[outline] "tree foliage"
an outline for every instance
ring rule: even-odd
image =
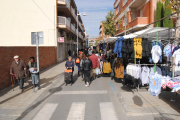
[[[156,20],[159,20],[164,17],[164,10],[163,3],[160,1],[157,2],[156,16]],[[158,27],[163,27],[163,20],[162,20],[158,22],[157,21],[156,26],[158,25]]]
[[[115,12],[113,11],[109,11],[107,17],[106,15],[106,19],[103,23],[103,24],[105,31],[105,35],[107,35],[114,36],[115,34],[116,28],[114,24]]]
[[[170,15],[171,13],[172,15],[172,10],[168,8],[169,4],[170,4],[169,0],[166,0],[165,2],[165,6],[164,15],[165,17]],[[163,20],[163,25],[164,27],[173,28],[173,23],[171,18],[169,21],[169,18],[167,18]]]

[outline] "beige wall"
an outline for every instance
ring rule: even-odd
[[[31,43],[31,32],[43,31],[44,43],[44,44],[39,46],[55,46],[56,44],[54,40],[54,6],[56,6],[56,0],[1,0],[0,9],[0,46],[32,46]]]

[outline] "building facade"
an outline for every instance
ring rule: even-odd
[[[13,60],[13,55],[19,55],[21,60],[22,58],[27,64],[31,56],[36,57],[36,51],[35,38],[36,32],[38,33],[39,45],[39,54],[40,70],[42,70],[64,60],[68,57],[67,52],[70,48],[72,51],[76,50],[77,45],[76,36],[77,38],[76,30],[78,26],[80,32],[78,33],[79,39],[79,45],[78,43],[79,48],[82,48],[84,37],[84,28],[81,16],[78,16],[79,20],[78,25],[77,24],[76,18],[78,11],[74,0],[31,0],[33,1],[25,0],[18,0],[14,1],[10,0],[1,1],[0,8],[0,16],[1,20],[0,25],[0,34],[1,34],[0,38],[1,42],[0,47],[0,73],[2,74],[0,77],[0,90],[11,85],[11,82],[9,70],[11,64]],[[58,42],[60,37],[64,38],[64,42]]]
[[[142,29],[145,26],[155,21],[156,7],[157,0],[115,0],[114,7],[116,15],[115,19],[116,25],[116,32],[115,36],[119,36],[129,33],[127,32],[131,32],[131,33]],[[154,25],[150,26],[153,27],[153,26]]]

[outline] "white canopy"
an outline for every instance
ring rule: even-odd
[[[125,40],[126,39],[138,37],[146,37],[150,39],[156,39],[157,33],[158,31],[158,38],[161,39],[167,39],[169,38],[169,34],[171,38],[172,35],[173,37],[174,31],[175,30],[170,30],[170,33],[169,32],[169,28],[160,27],[156,28],[158,27],[152,27],[154,28],[149,28],[136,32],[123,36]],[[110,42],[114,42],[119,38],[117,37],[110,37],[108,38],[103,41],[103,40],[99,42],[105,43]]]

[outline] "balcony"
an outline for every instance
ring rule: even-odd
[[[130,28],[135,27],[142,27],[148,24],[148,18],[146,17],[138,17],[136,18],[129,23],[129,26]]]
[[[76,33],[76,29],[74,25],[72,23],[71,25],[71,30]]]
[[[148,1],[146,0],[133,0],[130,6],[128,7],[133,8],[137,8],[142,5],[146,3]]]
[[[59,0],[56,2],[60,5],[67,6],[70,10],[70,1],[72,0]]]
[[[64,28],[69,27],[70,29],[70,20],[68,18],[60,16],[58,16],[58,25],[60,28]]]

